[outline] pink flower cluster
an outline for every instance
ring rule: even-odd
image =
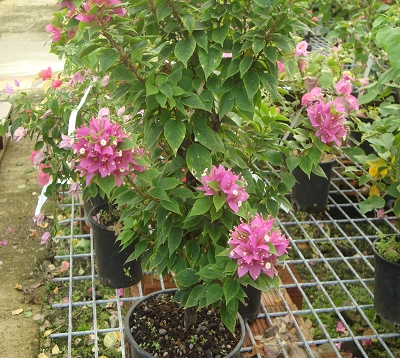
[[[200,179],[204,187],[198,187],[197,189],[205,192],[205,195],[214,195],[221,194],[226,196],[226,201],[231,210],[237,213],[243,202],[246,201],[249,196],[245,190],[245,180],[238,175],[233,173],[231,169],[227,169],[220,164],[219,167],[213,166],[212,167],[209,174],[207,176],[207,169]]]
[[[38,183],[40,186],[44,186],[49,183],[50,179],[50,174],[43,171],[43,169],[51,167],[42,162],[45,162],[46,156],[43,151],[39,150],[41,151],[34,151],[31,153],[30,160],[31,162],[38,171]]]
[[[307,107],[307,113],[311,124],[316,130],[315,135],[321,138],[322,142],[330,145],[334,142],[337,146],[341,146],[341,139],[347,136],[347,131],[346,120],[344,116],[344,109],[332,101],[325,102],[321,99],[317,99]]]
[[[91,22],[96,21],[100,23],[109,21],[111,17],[110,15],[116,15],[122,17],[127,13],[127,10],[120,6],[115,6],[121,4],[120,0],[90,0],[82,4],[84,11],[77,15],[76,19],[82,22],[88,23]],[[93,14],[91,10],[93,7],[93,5],[97,5],[100,8],[98,14]]]
[[[7,82],[5,88],[4,92],[7,94],[13,94],[14,92],[14,90],[12,86],[8,83]],[[19,87],[20,85],[20,84],[19,80],[14,77],[14,82],[15,86]]]
[[[86,184],[88,185],[93,177],[98,174],[103,178],[109,175],[114,175],[117,187],[122,184],[122,177],[128,175],[135,175],[132,170],[139,172],[145,171],[146,167],[138,165],[134,159],[132,150],[122,150],[118,148],[119,144],[124,142],[127,135],[123,131],[118,123],[111,123],[108,117],[104,115],[97,119],[93,117],[88,127],[84,125],[76,130],[75,140],[71,147],[77,155],[77,160],[79,163],[77,166],[81,176],[86,176]],[[143,149],[136,149],[135,152],[138,156],[143,154]]]
[[[238,276],[241,277],[248,273],[254,281],[260,276],[261,272],[272,278],[278,275],[276,267],[280,257],[286,253],[289,245],[289,240],[277,229],[273,230],[274,219],[269,216],[265,221],[259,213],[257,216],[252,218],[250,223],[242,222],[231,231],[228,243],[232,248],[229,257],[238,260]],[[271,251],[271,245],[276,249]]]

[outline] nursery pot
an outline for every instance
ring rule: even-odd
[[[245,299],[245,304],[239,301],[239,306],[238,311],[242,318],[246,322],[250,322],[257,318],[260,310],[261,300],[262,291],[257,289],[250,285],[242,286],[242,288],[247,296]]]
[[[353,141],[350,140],[351,145],[354,146],[358,145],[364,151],[365,155],[374,154],[376,154],[375,150],[372,147],[368,141],[361,142],[362,137],[362,133],[354,130],[350,131],[350,136],[355,140]],[[360,120],[365,123],[369,123],[371,124],[373,123],[373,119],[369,118],[361,118],[359,117]],[[353,142],[355,141],[356,143]]]
[[[138,306],[144,303],[150,299],[156,297],[161,294],[173,294],[176,292],[176,288],[172,289],[162,290],[150,294],[135,302],[128,312],[126,316],[125,315],[124,327],[126,338],[130,345],[130,358],[151,358],[156,357],[149,353],[139,345],[133,337],[132,332],[137,332],[138,328],[134,326],[130,319],[134,316],[137,320],[139,318],[137,312]],[[240,330],[240,338],[236,346],[230,348],[231,351],[226,354],[223,358],[238,358],[240,354],[240,350],[244,342],[245,334],[245,329],[244,322],[239,313],[238,316],[238,322]],[[160,342],[160,338],[158,341],[156,336],[160,336],[162,343],[162,334],[160,334],[158,329],[154,328],[155,336],[150,339],[151,340],[150,345],[154,342]],[[163,327],[164,331],[169,329],[168,325],[164,325]],[[196,334],[201,335],[201,330]],[[173,311],[169,315],[174,316]],[[201,341],[200,337],[196,338]],[[167,337],[169,341],[171,337]],[[157,315],[158,311],[154,313]],[[181,343],[187,343],[186,341]],[[182,355],[186,357],[186,354]],[[178,346],[179,342],[176,343]]]
[[[95,207],[104,204],[108,203],[108,200],[106,196],[103,199],[99,194],[94,197],[89,197],[83,201],[84,207],[84,213],[85,221],[86,225],[91,226],[91,224],[89,220],[88,219],[90,211]]]
[[[319,165],[325,173],[327,179],[316,175],[313,173],[310,174],[310,178],[305,174],[301,168],[297,167],[293,170],[293,174],[296,180],[296,182],[292,190],[291,201],[293,207],[300,211],[311,213],[312,212],[319,213],[325,210],[328,199],[331,178],[334,161],[330,161],[328,162],[320,162]]]
[[[375,240],[373,248],[374,252],[374,266],[375,270],[374,277],[374,308],[378,321],[386,328],[397,331],[400,327],[400,264],[387,260],[378,253],[375,247],[375,243],[379,241],[379,239]],[[400,240],[399,236],[396,240]]]
[[[93,208],[90,212],[88,218],[91,225],[98,277],[107,285],[112,288],[122,288],[131,286],[139,282],[142,276],[141,260],[134,260],[127,262],[128,257],[134,252],[136,241],[121,251],[120,241],[116,241],[117,236],[114,232],[107,229],[108,227],[100,224],[92,219],[100,210],[108,210],[108,204],[103,204]]]

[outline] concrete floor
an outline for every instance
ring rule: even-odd
[[[59,8],[56,0],[0,0],[0,99],[5,99],[4,89],[7,82],[14,87],[14,76],[21,82],[21,88],[25,90],[31,88],[40,70],[51,67],[54,72],[60,71],[63,67],[62,62],[58,60],[56,55],[49,53],[49,46],[51,42],[49,34],[45,30],[45,26],[51,21],[52,13],[56,12]]]

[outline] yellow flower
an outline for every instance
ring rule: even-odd
[[[387,169],[383,169],[379,170],[381,168],[387,168],[387,165],[384,159],[380,158],[377,158],[379,159],[368,161],[365,163],[370,166],[368,171],[369,173],[374,179],[378,177],[379,174],[382,178],[383,177],[388,173]]]

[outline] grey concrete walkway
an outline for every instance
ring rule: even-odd
[[[4,90],[6,83],[14,84],[14,76],[19,80],[23,89],[27,89],[31,88],[34,79],[42,69],[49,67],[53,68],[53,72],[60,71],[63,67],[62,62],[58,60],[57,56],[49,53],[49,35],[45,30],[45,26],[51,21],[52,13],[56,12],[59,8],[56,0],[0,0],[0,98],[4,98]]]
[[[41,314],[43,299],[44,284],[33,290],[33,300],[16,289],[16,283],[26,287],[36,286],[44,280],[38,265],[46,251],[39,243],[39,238],[31,235],[31,228],[35,229],[32,218],[37,201],[37,195],[41,189],[37,182],[37,172],[33,171],[29,158],[34,143],[25,138],[19,143],[9,142],[0,164],[0,242],[4,243],[0,247],[0,358],[37,358],[39,353],[39,328],[41,324],[34,316]],[[55,0],[0,0],[0,102],[6,98],[4,91],[7,82],[14,87],[14,76],[20,81],[22,89],[29,93],[34,79],[41,70],[51,66],[55,73],[62,69],[62,64],[54,54],[49,54],[48,33],[45,32],[45,27],[50,21],[53,13],[59,8]],[[22,310],[21,314],[14,314]]]

